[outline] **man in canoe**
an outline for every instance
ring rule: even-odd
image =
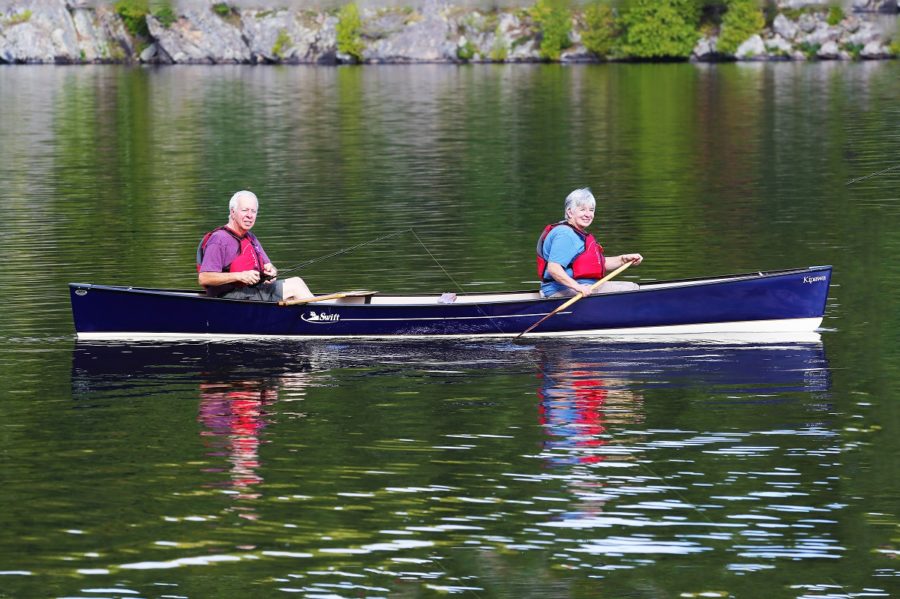
[[[595,198],[587,187],[570,192],[565,201],[565,220],[546,226],[537,243],[537,264],[542,283],[540,292],[542,297],[571,297],[581,293],[583,297],[590,294],[637,289],[638,285],[631,282],[607,281],[592,292],[590,286],[608,273],[628,262],[638,266],[644,258],[638,253],[625,254],[613,257],[605,257],[601,246],[586,229],[593,222],[596,204]]]
[[[258,211],[258,200],[255,194],[246,190],[235,193],[229,201],[229,223],[206,234],[198,247],[197,256],[198,282],[206,289],[208,296],[261,301],[273,301],[308,298],[313,295],[303,280],[296,276],[283,281],[277,279],[277,270],[269,259],[258,240],[250,231],[255,223]]]

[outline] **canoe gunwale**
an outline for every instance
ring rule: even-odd
[[[712,277],[699,277],[645,282],[637,289],[612,292],[603,295],[622,295],[657,291],[669,288],[708,285],[765,278],[831,269],[829,265],[734,274]],[[202,290],[169,289],[82,283],[69,283],[70,288],[87,290],[92,289],[114,292],[146,294],[185,299],[194,299],[206,301],[250,304],[273,303],[242,299],[219,298],[206,296]],[[551,298],[535,297],[536,291],[469,292],[458,296],[458,301],[448,305],[467,305],[515,303],[557,303],[569,298]],[[379,294],[361,304],[358,298],[344,298],[322,302],[322,305],[337,304],[370,305],[380,307],[427,306],[435,304],[441,293],[406,294]],[[390,298],[420,298],[429,298],[419,303],[404,302],[390,303]],[[507,295],[507,299],[488,299]],[[480,296],[484,296],[484,301],[478,301]],[[292,306],[280,306],[287,309]]]

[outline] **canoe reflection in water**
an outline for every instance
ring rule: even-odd
[[[645,394],[656,388],[702,388],[706,394],[739,397],[744,401],[778,401],[779,393],[826,391],[829,387],[829,370],[821,342],[799,343],[615,343],[561,344],[538,346],[539,419],[546,432],[545,457],[555,465],[595,464],[605,461],[633,461],[635,456],[628,448],[635,440],[622,432],[644,422]]]
[[[661,421],[671,410],[657,402],[695,395],[695,401],[743,405],[749,412],[758,413],[762,422],[771,418],[770,404],[797,400],[812,393],[814,401],[804,404],[811,409],[806,427],[818,428],[829,403],[830,376],[822,343],[647,343],[637,344],[621,343],[538,346],[538,419],[545,432],[540,457],[554,478],[562,479],[575,507],[558,514],[557,521],[570,522],[590,519],[609,509],[607,503],[627,494],[622,487],[642,488],[652,480],[665,483],[648,453],[664,429],[667,433],[665,444],[679,443],[682,437],[691,437],[693,433],[678,430],[674,422]]]
[[[214,481],[203,485],[223,490],[237,502],[232,508],[243,518],[257,519],[251,503],[260,497],[259,486],[262,482],[260,448],[265,442],[265,430],[274,423],[273,407],[283,389],[289,389],[295,399],[304,396],[317,350],[303,351],[305,347],[279,348],[233,344],[182,343],[164,344],[115,344],[78,342],[73,353],[72,382],[73,397],[85,406],[111,399],[128,400],[136,396],[170,399],[186,387],[198,390],[197,420],[201,425],[200,434],[210,460],[201,471],[218,475]],[[289,417],[301,417],[301,413],[291,412]]]

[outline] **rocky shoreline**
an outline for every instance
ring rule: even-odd
[[[166,64],[285,64],[521,62],[540,62],[549,60],[541,48],[542,29],[528,10],[521,7],[482,9],[433,0],[392,8],[359,8],[358,51],[350,54],[340,42],[342,12],[336,9],[256,8],[207,0],[166,4],[166,11],[148,12],[135,21],[123,12],[121,3],[91,3],[85,0],[0,0],[0,63],[19,64],[45,63],[58,64],[133,63]],[[837,22],[827,12],[827,5],[808,0],[796,8],[797,0],[780,0],[772,23],[746,39],[732,55],[717,53],[718,31],[711,27],[700,31],[689,61],[744,60],[833,60],[897,58],[899,35],[877,15],[897,11],[900,0],[853,0]],[[571,13],[567,47],[551,60],[562,62],[596,62],[632,59],[628,56],[602,57],[588,50],[582,40],[585,29],[584,11],[576,8]],[[896,17],[889,17],[887,22],[896,24]]]

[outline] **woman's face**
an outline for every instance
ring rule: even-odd
[[[588,204],[577,205],[567,211],[567,221],[571,224],[581,229],[586,229],[592,222],[594,218],[595,207]]]

